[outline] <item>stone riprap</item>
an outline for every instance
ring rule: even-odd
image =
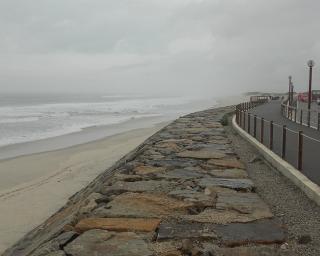
[[[219,255],[257,256],[262,255],[291,255],[287,250],[283,250],[281,244],[286,243],[286,230],[273,215],[269,208],[255,192],[255,186],[248,176],[245,165],[239,160],[233,149],[220,121],[224,115],[233,111],[232,106],[223,108],[207,110],[181,117],[151,137],[144,143],[94,180],[90,185],[72,197],[62,209],[4,253],[5,256],[19,256],[23,255],[42,256],[70,256],[105,255],[138,256]]]

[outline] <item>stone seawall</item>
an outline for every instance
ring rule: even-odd
[[[278,246],[286,241],[286,231],[273,215],[269,208],[255,192],[255,184],[248,178],[245,165],[239,160],[233,149],[220,121],[224,115],[233,111],[232,106],[198,112],[179,118],[148,139],[135,150],[120,160],[111,168],[105,171],[86,187],[70,198],[67,204],[37,228],[32,231],[16,244],[5,252],[4,256],[20,256],[24,255],[43,256],[128,255],[132,256],[155,255],[164,256],[187,255],[286,255]]]

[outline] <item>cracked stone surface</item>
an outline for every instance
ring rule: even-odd
[[[183,214],[187,213],[187,209],[193,206],[193,204],[172,198],[162,194],[133,193],[125,193],[116,197],[109,203],[105,206],[98,208],[93,212],[93,216],[106,217],[121,217],[132,218],[136,217],[147,218],[154,218],[166,216],[171,215],[176,215]]]
[[[232,106],[218,109],[212,109],[187,115],[178,119],[151,137],[134,151],[130,153],[108,170],[104,172],[85,188],[73,196],[64,207],[15,245],[4,253],[4,256],[85,256],[89,255],[132,256],[156,256],[209,255],[228,256],[285,255],[279,244],[286,241],[285,227],[278,223],[269,208],[255,192],[255,187],[247,174],[246,167],[237,157],[220,121],[223,115],[232,111]]]
[[[187,158],[206,159],[220,159],[225,157],[226,155],[223,153],[216,150],[202,149],[200,150],[192,151],[190,150],[181,152],[177,154],[178,157]]]
[[[200,186],[206,187],[211,186],[215,186],[228,188],[238,190],[247,191],[251,191],[254,189],[254,185],[252,181],[248,179],[234,179],[214,178],[202,178],[199,182]]]
[[[117,181],[114,185],[110,186],[105,186],[101,191],[102,194],[109,194],[113,192],[111,191],[120,191],[141,192],[167,192],[173,189],[177,184],[173,182],[165,181],[149,180],[147,181],[126,182],[121,181]]]
[[[90,255],[99,256],[111,255],[118,256],[142,256],[140,255],[152,256],[153,254],[144,236],[135,233],[129,232],[112,232],[96,229],[98,230],[91,230],[86,232],[81,235],[76,239],[65,247],[64,250],[68,255],[77,256],[86,256]]]
[[[217,236],[215,232],[215,226],[211,224],[205,223],[189,223],[185,222],[179,223],[167,223],[163,222],[165,223],[161,223],[159,229],[157,239],[158,240],[173,239],[178,238],[182,239],[189,238],[204,238],[217,239]]]
[[[228,246],[235,246],[249,244],[249,243],[264,244],[280,243],[284,242],[286,237],[284,232],[280,225],[272,220],[266,219],[247,223],[235,223],[223,225],[218,225],[215,227],[215,231],[222,242],[224,244]]]
[[[86,219],[82,219],[75,227],[76,231],[80,233],[93,229],[100,229],[112,231],[116,231],[120,232],[127,231],[150,232],[153,231],[157,228],[160,223],[161,219],[147,218],[149,219],[143,218],[145,219],[137,218],[88,218]]]
[[[245,169],[245,167],[243,163],[236,159],[211,159],[207,162],[210,164],[217,166],[221,168],[232,168]]]

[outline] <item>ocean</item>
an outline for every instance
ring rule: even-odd
[[[185,97],[155,97],[136,95],[94,95],[28,94],[21,95],[17,94],[0,95],[0,147],[20,143],[40,140],[83,131],[85,128],[105,126],[124,123],[133,120],[137,120],[149,117],[153,117],[154,120],[168,120],[173,119],[181,115],[210,106],[216,105],[215,101],[211,99],[202,100],[204,99]]]

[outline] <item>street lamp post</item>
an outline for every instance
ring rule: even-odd
[[[292,112],[292,108],[291,110],[292,104],[292,77],[291,75],[287,78],[289,78],[289,88],[288,97],[288,101],[289,107],[287,108],[288,110],[288,117],[290,116],[291,118]]]
[[[310,127],[310,113],[312,98],[312,68],[313,68],[315,64],[313,60],[309,60],[307,64],[309,68],[309,83],[308,100],[308,127]]]
[[[290,107],[292,103],[291,100],[291,88],[292,80],[292,76],[287,77],[289,78],[289,86],[288,99],[289,105]]]

